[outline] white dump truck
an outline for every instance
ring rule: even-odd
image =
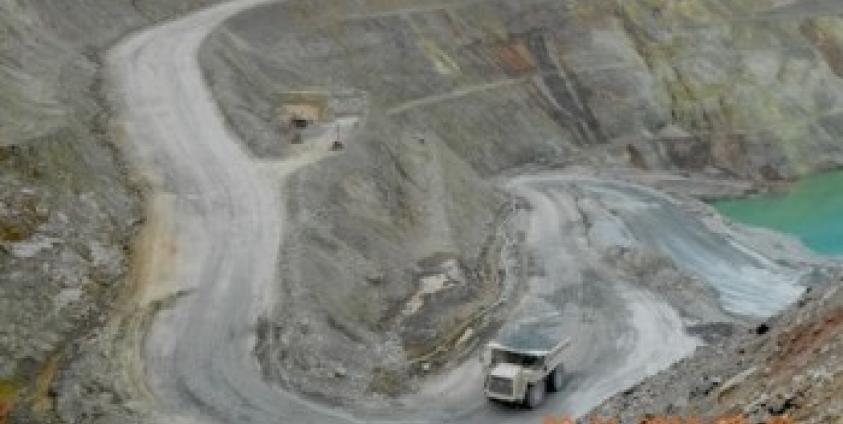
[[[552,392],[560,390],[564,381],[562,359],[562,353],[570,341],[566,339],[550,349],[544,350],[520,349],[507,346],[497,342],[491,342],[481,354],[481,361],[484,365],[486,377],[484,387],[485,395],[490,399],[511,403],[520,403],[530,408],[534,408],[542,403],[548,391]]]

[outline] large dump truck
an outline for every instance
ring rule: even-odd
[[[542,403],[547,392],[554,392],[561,389],[564,381],[564,371],[562,361],[562,353],[569,344],[567,339],[549,349],[543,350],[526,350],[504,345],[498,342],[491,342],[481,354],[481,361],[484,365],[486,377],[484,387],[485,395],[490,399],[515,404],[522,404],[529,408],[534,408]]]

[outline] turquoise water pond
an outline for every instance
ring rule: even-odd
[[[843,171],[834,171],[806,178],[797,183],[787,193],[766,197],[741,200],[718,201],[714,205],[720,212],[736,221],[747,224],[769,228],[794,235],[802,240],[805,245],[818,253],[832,255],[843,255]]]

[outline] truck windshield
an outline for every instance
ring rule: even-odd
[[[492,352],[492,363],[507,363],[530,367],[536,366],[541,364],[542,358],[537,356],[523,354],[495,349]]]

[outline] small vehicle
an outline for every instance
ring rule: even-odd
[[[484,365],[486,377],[484,385],[484,393],[489,399],[516,404],[522,404],[529,408],[534,408],[542,403],[547,392],[555,392],[562,388],[564,381],[563,377],[562,352],[570,344],[567,339],[548,350],[524,350],[506,346],[496,342],[491,342],[481,355],[481,361]]]

